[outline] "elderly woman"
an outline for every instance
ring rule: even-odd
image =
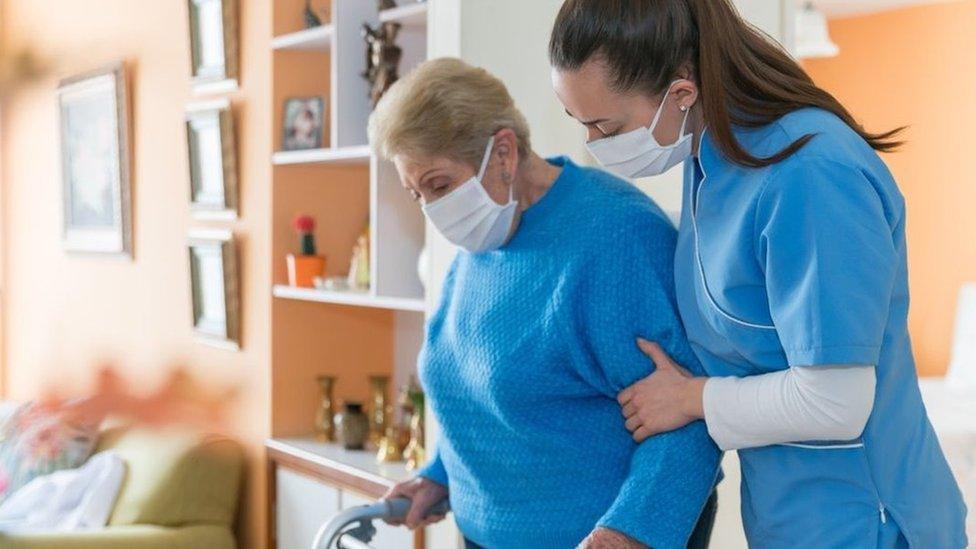
[[[441,304],[430,319],[419,366],[421,380],[444,431],[431,460],[416,478],[396,486],[388,495],[409,497],[413,503],[405,523],[415,528],[442,517],[423,517],[431,506],[447,496],[468,547],[506,548],[631,547],[675,548],[706,543],[714,513],[713,493],[720,455],[701,421],[636,443],[625,427],[616,394],[649,373],[650,365],[638,347],[638,337],[661,342],[668,352],[695,371],[696,360],[685,337],[675,307],[672,269],[676,232],[651,200],[627,183],[601,171],[577,166],[566,158],[542,159],[531,150],[528,127],[502,83],[485,71],[451,58],[426,62],[389,90],[370,119],[370,143],[396,165],[402,180],[434,227],[461,249],[447,274]]]

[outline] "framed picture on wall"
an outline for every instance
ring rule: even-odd
[[[191,104],[186,111],[186,127],[190,188],[191,211],[195,217],[206,219],[235,219],[238,212],[238,188],[235,134],[230,102],[225,99]]]
[[[63,199],[63,240],[65,250],[131,256],[131,231],[129,115],[126,72],[123,62],[118,63],[62,80],[58,86]]]
[[[283,149],[289,151],[321,148],[323,140],[324,112],[324,101],[322,97],[288,98],[285,103],[283,127],[284,131],[283,142]]]
[[[193,328],[200,342],[235,351],[240,348],[240,309],[238,261],[236,241],[230,231],[216,230],[197,230],[190,233],[188,246]]]
[[[191,76],[195,90],[202,92],[215,92],[237,88],[239,63],[238,40],[238,0],[188,0],[188,5],[191,54]]]

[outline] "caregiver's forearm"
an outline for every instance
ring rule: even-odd
[[[786,370],[742,378],[730,377],[712,377],[705,383],[703,398],[704,414],[709,433],[722,450],[751,448],[781,443],[814,440],[849,440],[857,438],[862,433],[873,406],[876,380],[874,366],[825,366],[793,367]]]

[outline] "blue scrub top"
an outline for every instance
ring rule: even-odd
[[[965,507],[922,403],[907,327],[908,298],[904,201],[888,169],[867,143],[836,116],[820,109],[802,109],[761,128],[734,130],[739,141],[753,156],[770,156],[807,133],[816,135],[804,148],[784,161],[765,168],[744,168],[725,159],[705,131],[698,158],[685,163],[684,201],[675,267],[678,303],[693,348],[710,376],[749,376],[796,367],[836,364],[876,365],[877,386],[874,409],[861,438],[850,441],[805,441],[739,451],[742,469],[742,512],[747,536],[752,547],[877,547],[893,520],[911,546],[930,548],[965,548]]]

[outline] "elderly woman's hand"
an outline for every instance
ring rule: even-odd
[[[413,530],[444,520],[445,514],[427,515],[428,510],[436,504],[448,497],[448,489],[444,486],[427,478],[418,476],[412,479],[398,483],[387,492],[383,499],[405,497],[411,501],[411,506],[404,520],[390,520],[385,522],[395,525],[404,525]]]
[[[645,549],[647,546],[628,536],[615,530],[601,527],[597,527],[578,545],[576,549]]]
[[[652,374],[628,387],[618,394],[618,400],[626,420],[626,427],[632,434],[635,441],[640,442],[653,435],[677,429],[704,417],[702,399],[705,382],[708,378],[694,376],[677,364],[663,351],[659,345],[639,338],[637,342],[640,349],[654,362],[656,369]]]

